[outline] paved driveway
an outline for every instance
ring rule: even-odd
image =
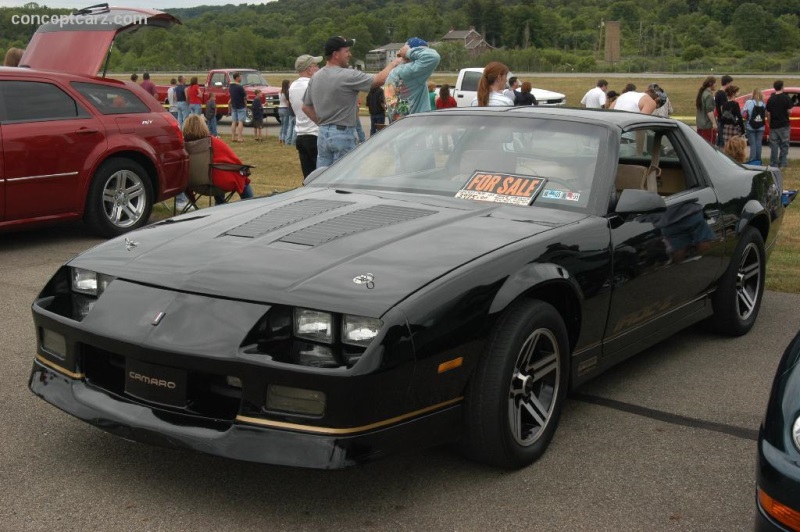
[[[763,413],[773,373],[782,352],[800,325],[800,296],[767,292],[757,325],[746,338],[730,339],[707,334],[698,325],[621,365],[583,387],[567,403],[559,430],[545,458],[523,471],[501,471],[470,463],[442,448],[410,453],[346,471],[326,472],[257,465],[128,442],[77,421],[33,396],[27,389],[27,379],[36,347],[29,306],[39,289],[64,260],[99,241],[75,226],[0,236],[0,299],[2,303],[2,357],[7,366],[0,390],[2,430],[0,442],[0,530],[84,531],[259,530],[461,530],[723,531],[751,529],[754,509],[753,488],[756,431]]]

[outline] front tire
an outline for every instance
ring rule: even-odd
[[[85,221],[94,231],[103,236],[112,237],[123,234],[144,225],[149,219],[153,204],[153,191],[147,172],[137,163],[129,159],[115,158],[103,163],[96,172],[92,181],[87,199],[85,214]]]
[[[568,385],[569,342],[564,321],[554,307],[539,300],[526,300],[510,306],[495,326],[473,377],[468,385],[465,402],[466,429],[461,448],[469,458],[495,466],[512,469],[524,467],[539,459],[547,448],[557,427]]]
[[[732,336],[740,336],[746,334],[753,326],[759,312],[763,294],[766,273],[764,244],[760,233],[751,226],[743,231],[730,264],[720,280],[712,301],[714,313],[712,320],[715,331]]]

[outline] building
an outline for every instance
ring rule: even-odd
[[[440,40],[441,43],[457,43],[462,44],[468,51],[471,56],[476,56],[494,48],[475,30],[474,26],[470,26],[469,30],[457,30],[453,28],[445,35]]]
[[[379,71],[386,67],[397,55],[397,53],[406,43],[390,43],[369,51],[366,55],[366,71]]]
[[[477,56],[488,50],[494,49],[494,47],[484,40],[482,36],[472,26],[467,30],[458,30],[452,29],[437,42],[432,42],[428,45],[435,48],[440,44],[458,44],[463,45],[468,52],[470,56]],[[369,51],[366,55],[366,71],[380,71],[396,57],[398,51],[406,44],[402,42],[400,43],[390,43]]]

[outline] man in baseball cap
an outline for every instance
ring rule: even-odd
[[[357,99],[359,92],[368,92],[371,88],[383,85],[390,71],[401,62],[402,58],[396,58],[378,74],[370,75],[356,69],[348,68],[351,56],[350,48],[355,44],[355,40],[339,36],[332,36],[325,42],[324,49],[326,64],[310,80],[303,102],[303,110],[319,127],[317,167],[328,166],[356,147],[356,121],[359,120]]]
[[[295,144],[299,157],[304,178],[316,169],[317,155],[317,143],[319,127],[303,110],[303,98],[306,92],[310,80],[319,69],[318,64],[322,61],[322,57],[305,54],[298,57],[295,62],[295,68],[300,77],[290,84],[288,92],[289,104],[295,115],[295,129],[296,135]]]
[[[355,39],[347,39],[343,37],[339,36],[334,36],[327,40],[324,46],[324,54],[326,58],[330,57],[334,52],[338,51],[343,48],[349,48],[355,45]]]
[[[407,42],[398,52],[398,57],[402,58],[403,62],[391,71],[387,79],[385,91],[385,97],[387,112],[390,122],[407,115],[431,110],[429,93],[427,87],[427,81],[438,65],[441,58],[437,51],[427,46],[427,42],[418,37],[411,37]]]
[[[295,62],[295,69],[298,73],[306,70],[313,65],[317,65],[324,59],[320,56],[313,56],[305,54],[298,57]]]

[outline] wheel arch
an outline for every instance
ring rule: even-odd
[[[494,315],[502,312],[516,302],[522,299],[537,299],[552,305],[561,316],[566,326],[568,334],[570,351],[574,349],[578,339],[582,324],[581,302],[582,302],[581,290],[576,281],[564,267],[554,264],[548,264],[537,263],[527,265],[524,269],[509,277],[497,293],[490,308],[490,314]]]
[[[93,174],[106,163],[114,159],[129,159],[139,164],[147,173],[147,177],[151,185],[153,193],[153,202],[157,201],[161,193],[158,176],[158,171],[153,161],[146,155],[137,151],[128,150],[126,151],[120,151],[111,153],[100,162],[96,167]]]
[[[747,227],[754,227],[760,234],[765,244],[768,240],[770,226],[769,217],[764,207],[758,201],[751,200],[747,202],[742,210],[741,218],[737,228],[737,234],[740,236]]]

